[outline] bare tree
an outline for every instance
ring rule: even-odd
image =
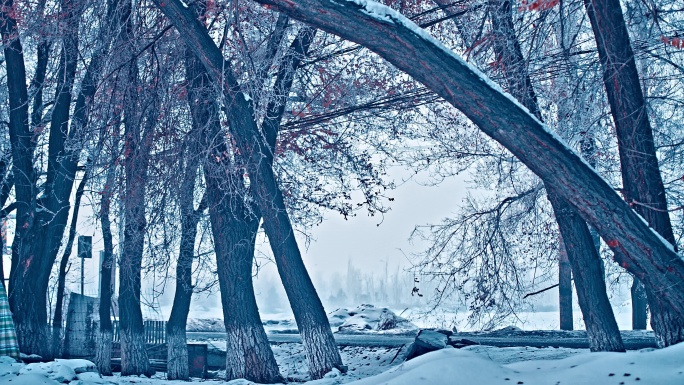
[[[99,327],[97,337],[96,353],[94,361],[100,373],[104,375],[112,375],[111,361],[113,336],[113,329],[111,309],[114,292],[113,271],[116,266],[116,261],[114,250],[111,217],[111,207],[116,185],[116,179],[118,151],[120,117],[118,113],[110,127],[114,130],[108,133],[112,138],[109,153],[108,167],[106,167],[104,185],[101,193],[99,216],[103,239],[103,249],[100,271]]]
[[[546,183],[545,186],[562,236],[563,248],[571,265],[580,306],[583,313],[592,351],[626,351],[607,295],[600,257],[588,227],[584,221],[575,211],[569,202],[554,191],[555,187]],[[513,24],[511,2],[506,0],[490,0],[489,4],[494,38],[493,46],[506,78],[509,92],[524,106],[542,122],[542,119],[535,92],[528,74]]]
[[[70,209],[70,200],[89,115],[102,65],[103,59],[96,51],[86,65],[76,102],[72,109],[73,90],[77,74],[78,60],[84,52],[79,53],[79,45],[83,38],[79,34],[79,24],[86,8],[96,4],[79,0],[59,1],[57,11],[59,15],[53,24],[45,22],[51,18],[44,16],[46,1],[39,1],[34,9],[26,9],[35,14],[36,25],[19,25],[14,10],[18,5],[11,1],[3,1],[1,10],[3,43],[8,64],[8,87],[13,108],[10,114],[10,139],[12,146],[14,175],[23,175],[16,179],[17,216],[9,294],[17,329],[21,351],[28,353],[37,353],[49,358],[52,354],[47,331],[46,295],[50,272],[62,244]],[[62,26],[55,38],[42,37],[38,39],[34,75],[27,90],[27,75],[22,47],[20,27],[35,28],[38,34],[45,33],[58,25]],[[61,46],[58,66],[54,78],[55,87],[54,102],[44,103],[49,59],[53,40]],[[44,170],[46,165],[36,164],[34,157],[39,142],[46,145],[47,162],[45,183],[39,184],[36,170]],[[106,51],[112,34],[100,33],[95,39],[100,50]],[[47,141],[41,140],[45,126],[49,126]],[[53,105],[46,115],[46,106]]]
[[[181,229],[180,246],[177,262],[175,292],[173,304],[167,325],[167,341],[168,345],[167,378],[171,380],[180,379],[189,381],[188,353],[187,348],[186,327],[194,286],[192,280],[193,264],[198,223],[207,206],[207,200],[204,195],[195,209],[196,184],[202,151],[200,144],[200,138],[203,128],[193,123],[193,127],[182,142],[179,152],[181,170],[179,184],[177,188],[180,214]],[[188,95],[195,102],[200,103],[196,92],[190,91]],[[186,61],[194,59],[186,55]],[[189,83],[188,88],[194,88]]]
[[[33,156],[36,144],[28,114],[28,91],[26,87],[26,71],[17,22],[12,11],[16,5],[11,1],[3,1],[0,16],[2,20],[2,33],[7,64],[9,96],[13,107],[10,116],[10,137],[12,145],[14,175],[23,175],[15,179],[17,203],[17,217],[9,295],[21,350],[28,353],[38,353],[47,357],[51,356],[47,327],[46,296],[50,272],[60,247],[69,213],[69,200],[76,170],[80,149],[78,145],[65,149],[67,138],[73,139],[79,129],[69,130],[69,119],[76,68],[79,39],[78,26],[83,9],[83,2],[66,0],[59,2],[63,15],[65,32],[61,40],[62,46],[57,74],[55,102],[51,115],[49,140],[47,176],[41,198],[38,197],[37,181],[33,163]],[[35,85],[42,90],[42,84],[45,59],[39,57]],[[42,108],[40,92],[34,104]],[[39,54],[48,55],[44,45]],[[36,237],[40,237],[45,242],[38,242]]]
[[[621,163],[624,196],[631,207],[645,219],[651,227],[676,249],[676,244],[669,215],[665,191],[657,159],[653,134],[645,104],[629,35],[624,20],[619,0],[585,0],[585,4],[592,26],[603,71],[603,79],[615,124]],[[684,320],[660,295],[661,288],[645,285],[646,292],[651,310],[651,324],[656,332],[658,345],[662,347],[684,341]],[[637,274],[634,279],[644,279]]]
[[[230,129],[250,178],[253,195],[259,210],[264,219],[264,226],[300,332],[304,342],[312,378],[320,378],[335,367],[345,371],[323,307],[303,263],[291,223],[287,213],[282,193],[277,184],[272,166],[273,162],[273,154],[254,120],[253,105],[241,90],[230,64],[224,60],[220,51],[208,34],[205,27],[200,24],[190,11],[178,1],[163,2],[154,1],[157,6],[186,38],[186,43],[201,60],[212,80],[227,84],[222,88]]]
[[[684,264],[669,244],[664,242],[645,225],[634,211],[575,153],[548,131],[544,126],[509,99],[475,70],[468,66],[457,56],[437,43],[424,32],[398,13],[374,4],[372,11],[352,2],[325,3],[312,0],[289,4],[278,0],[265,2],[294,17],[328,31],[365,45],[428,86],[464,113],[482,130],[507,148],[546,183],[554,186],[562,197],[568,200],[581,217],[595,228],[610,247],[621,252],[615,256],[627,269],[643,278],[646,285],[659,292],[663,300],[679,315],[684,309],[684,292],[680,287]],[[420,66],[409,57],[421,57]],[[664,285],[669,288],[666,292],[658,289]]]
[[[145,68],[145,73],[140,73],[139,60],[146,60],[138,58],[139,42],[136,38],[132,16],[133,12],[131,1],[121,3],[121,20],[126,20],[121,38],[126,52],[126,61],[123,66],[123,77],[125,81],[123,95],[123,117],[124,135],[123,166],[125,178],[125,192],[121,198],[124,217],[124,236],[120,261],[118,302],[120,311],[121,371],[122,375],[150,375],[153,371],[149,364],[146,346],[141,305],[141,273],[147,225],[146,208],[146,195],[150,157],[157,120],[161,106],[157,93],[160,79],[148,78],[147,71],[154,71],[154,64],[147,62],[150,67]],[[140,92],[144,89],[149,91]]]

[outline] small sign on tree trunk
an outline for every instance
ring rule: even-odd
[[[92,236],[79,236],[78,241],[78,258],[92,258]]]

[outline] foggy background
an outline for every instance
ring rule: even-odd
[[[411,255],[425,250],[428,245],[420,240],[410,243],[409,238],[414,226],[435,223],[454,213],[469,190],[466,176],[448,178],[437,185],[432,185],[429,177],[395,170],[396,189],[387,193],[395,200],[387,203],[391,209],[388,213],[369,216],[363,211],[347,219],[336,213],[326,212],[322,223],[309,230],[309,237],[297,234],[305,264],[325,308],[329,312],[341,307],[352,308],[364,303],[389,308],[421,326],[456,327],[467,330],[466,322],[467,310],[455,301],[444,303],[435,309],[431,299],[434,287],[427,277],[420,276],[411,264]],[[275,265],[272,261],[270,248],[262,231],[258,237],[256,255],[258,267],[255,271],[254,286],[262,319],[284,319],[293,317]],[[171,265],[167,277],[153,274],[144,275],[142,291],[143,314],[146,319],[167,320],[173,303],[175,265]],[[511,324],[530,329],[558,329],[558,289],[552,289],[531,299],[531,307],[511,319]],[[85,199],[77,226],[78,235],[93,235],[93,259],[85,259],[85,295],[98,296],[99,251],[103,249],[100,230]],[[194,294],[189,318],[223,318],[217,283],[211,291]],[[613,285],[610,294],[616,318],[621,329],[628,329],[632,326],[628,285]],[[80,292],[81,260],[76,257],[76,244],[70,259],[71,266],[67,278],[67,291]],[[584,328],[576,299],[574,314],[576,328]],[[10,269],[10,247],[7,246],[3,260],[6,276]],[[411,295],[415,277],[421,282],[416,284],[423,296]],[[11,227],[7,231],[7,240],[11,242],[13,235]]]

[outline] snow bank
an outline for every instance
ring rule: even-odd
[[[503,384],[546,385],[550,384],[579,385],[630,384],[667,385],[684,384],[684,343],[660,350],[647,350],[623,353],[593,353],[579,354],[559,360],[532,360],[502,365],[466,349],[444,349],[420,356],[380,375],[354,382],[355,385],[378,385],[449,384],[455,383],[484,385]]]
[[[337,327],[337,332],[342,333],[376,332],[396,334],[415,333],[419,328],[404,318],[398,316],[387,308],[376,308],[375,306],[367,304],[363,304],[351,310],[344,308],[338,309],[328,314],[331,327],[335,330]]]
[[[406,319],[399,316],[387,308],[367,304],[363,304],[353,309],[343,308],[338,309],[328,314],[330,325],[334,332],[349,333],[376,332],[391,334],[408,334],[418,332],[418,327]],[[223,320],[219,318],[209,319],[188,319],[187,332],[225,332]],[[299,333],[294,319],[269,319],[263,321],[264,328],[269,333],[279,333],[294,334]]]
[[[24,363],[18,363],[8,357],[0,357],[0,385],[39,385],[43,384],[47,385],[58,384],[84,385],[107,384],[108,382],[101,378],[94,364],[88,360],[78,359],[64,360],[66,359],[58,359],[53,362],[22,364]]]
[[[223,320],[219,318],[200,319],[192,318],[187,320],[187,324],[186,329],[189,332],[225,332],[225,326]]]

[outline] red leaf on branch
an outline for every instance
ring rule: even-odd
[[[559,4],[559,0],[534,0],[530,2],[527,0],[522,0],[521,4],[522,5],[518,7],[518,11],[522,12],[523,11],[542,11],[550,9]]]
[[[671,37],[661,36],[661,40],[664,44],[672,46],[676,48],[680,49],[684,48],[684,39],[677,36],[673,37]]]

